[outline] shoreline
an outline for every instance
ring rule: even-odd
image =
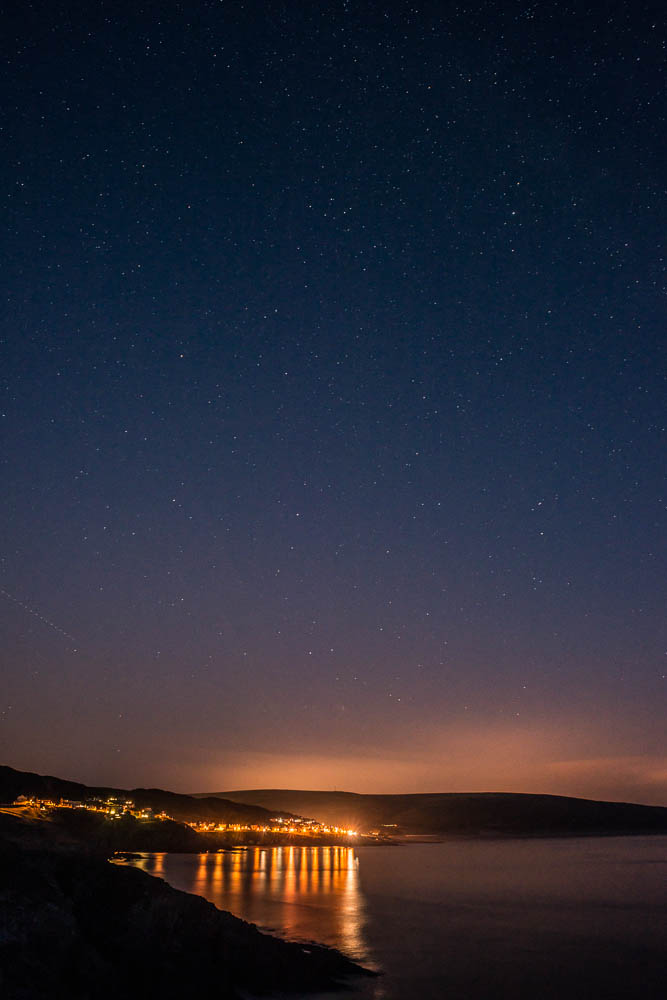
[[[195,894],[183,891],[125,861],[115,862],[101,849],[65,836],[46,822],[27,822],[4,814],[0,828],[0,910],[3,932],[0,942],[0,989],[5,996],[23,1000],[102,1000],[157,995],[163,998],[181,998],[202,993],[224,1000],[241,1000],[245,996],[273,992],[306,995],[349,987],[350,977],[368,978],[378,974],[355,963],[341,952],[316,943],[300,944],[268,934]]]

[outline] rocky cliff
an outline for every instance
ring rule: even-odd
[[[273,938],[199,897],[178,891],[137,869],[111,864],[97,853],[70,842],[54,841],[39,824],[24,824],[4,816],[0,845],[0,994],[7,1000],[100,1000],[141,997],[187,998],[205,993],[207,997],[234,1000],[250,991],[254,994],[275,990],[303,993],[331,988],[343,977],[364,972],[336,951],[313,945],[305,946]]]

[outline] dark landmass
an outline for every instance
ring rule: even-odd
[[[223,799],[262,806],[271,810],[290,810],[304,816],[315,816],[324,823],[352,828],[364,832],[378,830],[387,836],[434,835],[555,836],[583,834],[634,834],[667,833],[667,807],[589,800],[562,796],[510,793],[461,793],[370,795],[340,792],[263,789],[220,792]],[[206,795],[207,802],[215,793]]]
[[[116,820],[110,820],[106,815],[85,810],[67,809],[52,809],[44,818],[51,828],[51,836],[85,845],[90,849],[108,856],[117,852],[160,852],[197,853],[214,849],[223,845],[214,843],[209,836],[200,834],[187,825],[169,820],[144,821],[127,814]]]
[[[10,1000],[100,1000],[154,996],[181,998],[200,994],[223,1000],[240,1000],[246,990],[255,994],[276,990],[303,993],[338,988],[342,976],[368,974],[339,953],[325,947],[285,942],[259,932],[256,927],[220,910],[202,898],[179,891],[135,868],[113,865],[85,839],[28,809],[20,816],[0,812],[0,995]]]
[[[87,785],[51,776],[44,776],[29,772],[19,771],[7,766],[0,766],[0,803],[11,803],[20,795],[58,801],[62,798],[76,801],[113,796],[132,799],[138,809],[151,808],[155,813],[163,811],[176,820],[186,821],[191,820],[214,821],[230,824],[266,824],[273,815],[263,807],[227,801],[220,797],[193,797],[158,789],[122,789]]]

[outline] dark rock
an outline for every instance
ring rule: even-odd
[[[243,989],[258,993],[274,990],[306,992],[334,988],[341,978],[365,972],[338,952],[316,945],[303,946],[271,937],[199,897],[179,891],[137,869],[115,865],[78,845],[46,845],[42,832],[28,834],[23,842],[15,835],[21,826],[14,825],[0,842],[0,995],[6,1000],[107,1000],[112,997],[191,997],[203,992],[210,998],[239,998]]]

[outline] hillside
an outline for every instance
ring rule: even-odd
[[[265,824],[270,817],[270,813],[262,806],[241,804],[216,796],[211,798],[203,797],[196,798],[159,789],[124,789],[87,785],[51,776],[44,776],[29,772],[19,771],[7,766],[0,766],[0,803],[11,803],[20,795],[45,799],[50,798],[57,802],[60,798],[74,800],[114,797],[132,799],[138,808],[150,808],[157,812],[163,811],[176,820],[204,820],[228,823]]]
[[[456,793],[367,795],[345,792],[263,789],[220,792],[223,799],[262,806],[271,810],[286,810],[364,832],[377,829],[388,834],[426,835],[431,834],[562,835],[581,833],[667,833],[667,808],[662,807],[590,800],[560,796],[511,793]],[[205,798],[208,802],[215,793],[208,793]]]

